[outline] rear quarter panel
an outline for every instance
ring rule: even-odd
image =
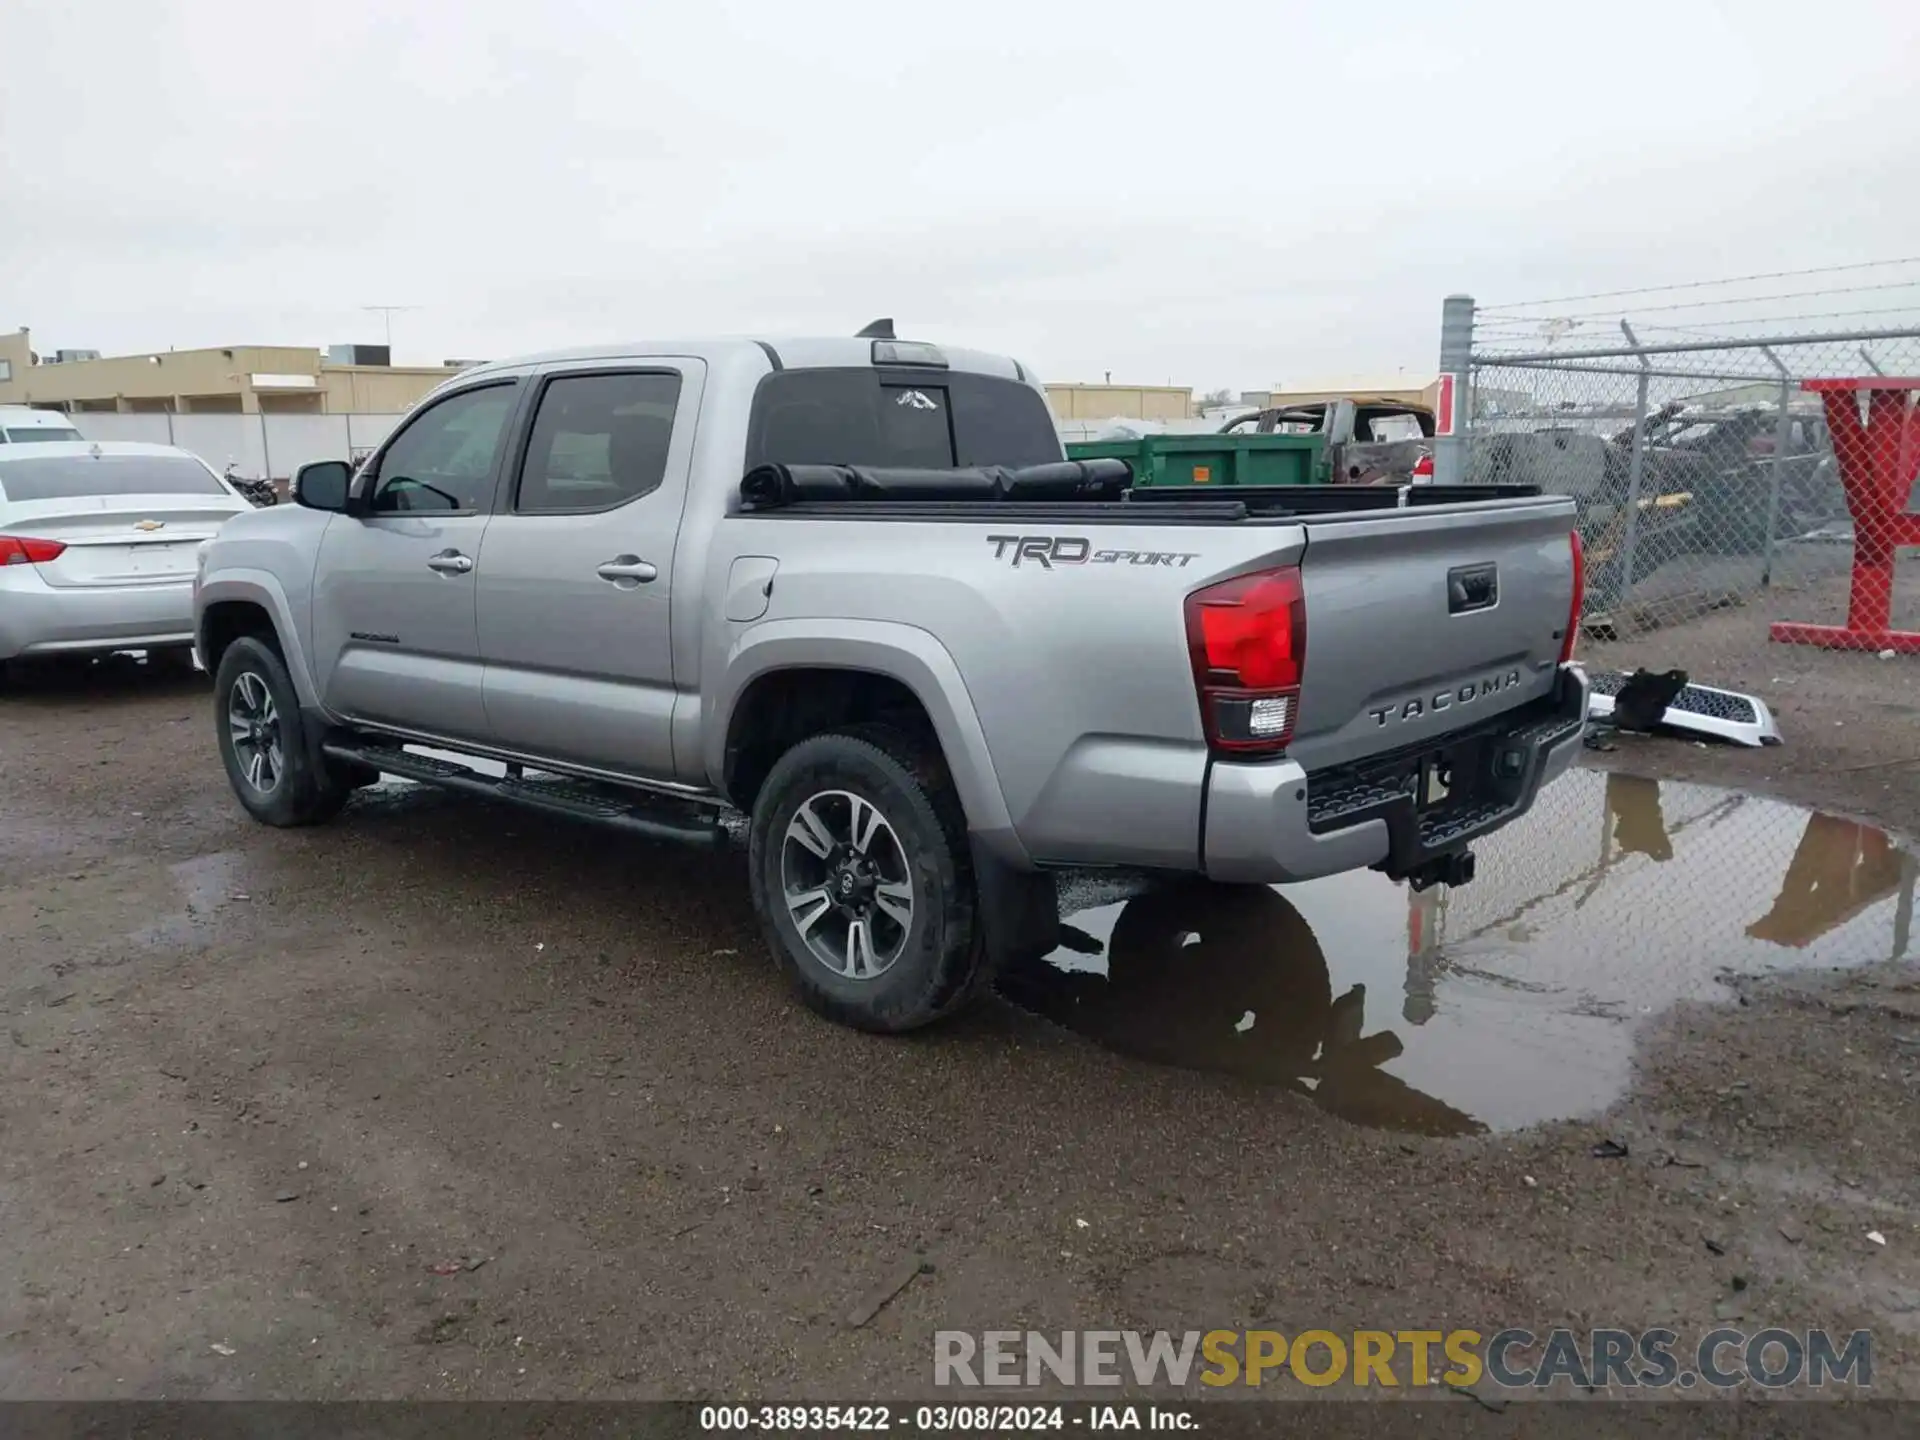
[[[719,622],[710,638],[715,676],[751,665],[758,629],[790,634],[874,621],[923,635],[951,662],[951,682],[962,689],[939,704],[974,714],[1010,826],[1028,857],[1057,863],[1197,864],[1206,753],[1186,643],[1183,602],[1187,593],[1226,576],[1296,557],[1301,532],[1295,527],[967,523],[739,516],[721,526],[713,573],[724,577],[736,556],[762,555],[778,561],[767,612],[752,623]],[[926,684],[942,666],[913,663]],[[722,598],[715,594],[707,614],[719,615]]]

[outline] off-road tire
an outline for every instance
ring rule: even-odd
[[[214,682],[216,740],[236,798],[255,820],[281,828],[318,824],[335,817],[347,801],[351,786],[315,762],[297,693],[282,657],[273,646],[250,636],[235,640],[223,653]],[[282,766],[273,786],[265,792],[251,784],[237,755],[228,712],[236,687],[247,675],[257,677],[271,697],[280,731]]]
[[[753,901],[772,957],[811,1009],[836,1022],[870,1032],[898,1033],[929,1025],[961,1009],[984,989],[990,974],[963,811],[938,748],[884,724],[867,724],[812,737],[793,746],[777,761],[757,795],[751,816],[749,860]],[[913,887],[913,914],[899,957],[877,976],[852,980],[826,968],[803,939],[785,900],[782,858],[788,827],[808,799],[831,791],[848,791],[877,808],[895,832]]]

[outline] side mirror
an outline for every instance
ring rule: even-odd
[[[302,465],[296,472],[292,486],[293,498],[302,507],[328,512],[344,512],[347,507],[352,470],[345,461],[320,461]]]

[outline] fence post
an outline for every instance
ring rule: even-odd
[[[1634,579],[1634,565],[1639,519],[1639,500],[1645,465],[1647,442],[1645,430],[1650,398],[1650,363],[1628,323],[1622,320],[1621,327],[1641,368],[1637,383],[1635,418],[1630,456],[1623,538],[1620,543],[1619,604],[1630,602]]]
[[[1916,880],[1920,875],[1920,864],[1910,852],[1902,852],[1902,879],[1894,917],[1892,958],[1897,961],[1906,957],[1911,941],[1916,885]]]
[[[270,455],[268,419],[266,412],[262,411],[259,416],[263,465],[263,479],[270,487],[272,483],[272,465]]]
[[[1760,583],[1762,589],[1770,588],[1783,474],[1791,431],[1788,409],[1792,391],[1792,373],[1769,346],[1761,346],[1761,353],[1774,365],[1780,376],[1779,411],[1776,421],[1763,554],[1763,568]]]
[[[1439,362],[1442,384],[1452,383],[1450,426],[1445,434],[1436,435],[1434,446],[1434,484],[1456,486],[1465,482],[1470,417],[1465,408],[1469,402],[1475,305],[1472,296],[1452,295],[1443,300]]]

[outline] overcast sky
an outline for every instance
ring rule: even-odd
[[[1489,303],[1920,254],[1920,4],[1915,0],[1675,0],[1568,5],[1532,0],[1371,0],[1365,4],[851,0],[445,0],[248,0],[9,0],[0,102],[0,326],[31,325],[38,349],[91,347],[110,353],[216,344],[379,341],[378,303],[419,306],[393,318],[397,361],[482,357],[585,341],[738,333],[848,333],[878,315],[898,316],[902,333],[1015,352],[1048,378],[1249,387],[1434,368],[1440,298],[1464,290]]]

